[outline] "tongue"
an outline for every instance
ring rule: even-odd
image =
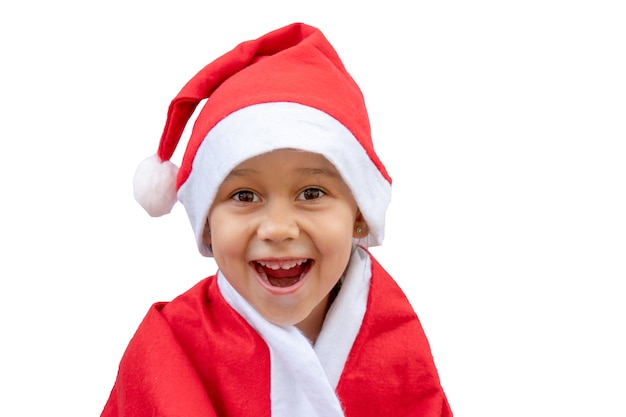
[[[295,284],[299,280],[299,276],[294,278],[276,278],[268,276],[268,280],[271,285],[277,287],[288,287]]]

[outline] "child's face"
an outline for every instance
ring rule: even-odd
[[[326,309],[329,293],[345,270],[350,256],[355,224],[365,226],[350,190],[332,164],[319,154],[293,150],[279,150],[252,158],[238,165],[221,184],[209,215],[206,242],[212,245],[212,251],[218,267],[234,288],[269,321],[279,325],[320,326]]]

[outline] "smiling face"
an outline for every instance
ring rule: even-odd
[[[315,340],[321,327],[328,304],[329,294],[346,269],[351,252],[353,238],[367,235],[366,226],[349,189],[333,165],[321,155],[297,150],[277,150],[250,159],[236,166],[221,184],[209,214],[205,242],[210,244],[217,265],[231,285],[261,314],[269,321],[279,325],[297,325],[309,339]],[[362,228],[359,233],[354,232],[358,227]]]

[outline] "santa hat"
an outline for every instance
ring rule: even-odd
[[[140,164],[135,175],[134,194],[136,199],[151,216],[159,216],[169,213],[177,199],[184,205],[190,220],[200,252],[207,257],[213,255],[202,239],[206,218],[220,184],[233,168],[247,159],[274,150],[287,148],[307,151],[323,155],[336,167],[349,187],[369,228],[369,235],[365,241],[369,247],[382,244],[384,232],[385,214],[391,196],[391,178],[374,151],[367,111],[361,91],[347,71],[333,47],[317,28],[297,23],[273,31],[257,39],[244,42],[206,66],[188,82],[170,104],[166,122],[157,153]],[[170,160],[187,124],[198,105],[203,99],[208,99],[197,117],[179,170]]]

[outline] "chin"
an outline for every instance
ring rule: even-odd
[[[283,311],[281,312],[277,312],[270,314],[267,313],[263,315],[265,319],[274,324],[280,326],[294,326],[302,322],[307,319],[310,314],[303,313],[297,314],[288,314]]]

